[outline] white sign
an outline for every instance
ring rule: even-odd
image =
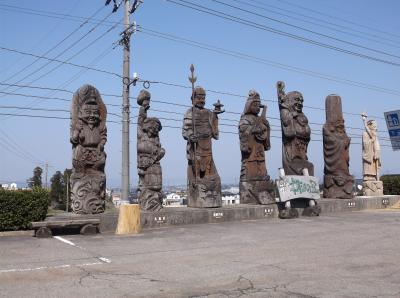
[[[277,182],[280,197],[279,200],[281,202],[285,202],[289,200],[300,198],[313,199],[315,200],[320,198],[319,185],[317,177],[311,176],[306,176],[288,175],[279,178]]]
[[[387,112],[384,113],[391,142],[393,150],[400,150],[400,110],[395,111]]]

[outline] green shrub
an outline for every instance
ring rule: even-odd
[[[48,207],[50,201],[48,191],[40,188],[35,188],[32,190],[19,190],[13,191],[0,189],[0,231],[25,229],[29,228],[31,222],[44,220],[46,216]]]
[[[387,195],[400,195],[400,175],[383,175],[385,176],[381,176],[381,180],[383,183],[384,194]]]

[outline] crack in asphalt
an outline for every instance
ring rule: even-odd
[[[271,291],[276,294],[278,292],[285,294],[291,293],[293,295],[290,297],[307,298],[316,298],[313,296],[311,296],[300,293],[284,291],[289,283],[282,284],[278,284],[270,287],[255,287],[254,283],[251,279],[246,277],[242,274],[237,277],[236,283],[240,283],[244,281],[248,285],[244,287],[238,287],[234,289],[230,290],[223,290],[208,292],[203,293],[189,296],[191,298],[202,298],[216,295],[220,295],[225,296],[231,298],[236,298],[245,297],[251,294],[266,293]],[[281,292],[278,288],[282,288]]]
[[[138,273],[124,273],[112,272],[100,271],[92,272],[82,267],[77,266],[81,271],[84,274],[79,277],[78,284],[83,287],[84,287],[88,286],[84,284],[84,281],[88,278],[90,278],[94,280],[105,281],[110,282],[109,286],[114,289],[117,290],[117,288],[113,285],[116,281],[117,280],[109,277],[113,277],[117,278],[122,276],[125,277],[130,277],[130,280],[138,281],[141,280],[152,282],[168,282],[166,281],[142,276],[142,274]]]

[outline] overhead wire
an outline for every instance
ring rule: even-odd
[[[151,81],[153,80],[139,80],[139,81],[147,83],[158,84],[160,84],[168,86],[172,86],[187,89],[192,88],[185,85],[178,84],[174,83],[165,82],[157,80]],[[243,98],[247,98],[247,96],[238,94],[231,93],[209,89],[204,89],[207,91],[212,93],[228,95],[235,97]],[[324,109],[320,107],[309,106],[307,105],[303,105],[303,107],[311,109],[324,111]],[[360,114],[348,112],[343,112],[343,114],[346,114],[354,116]],[[278,102],[277,100],[273,100],[269,99],[261,98],[261,100],[273,102]],[[379,119],[383,119],[385,118],[379,116],[373,115],[370,116]],[[192,107],[188,105],[176,104],[174,103],[174,105],[182,106],[187,107]],[[225,111],[227,112],[225,113],[239,114],[241,113]],[[160,101],[154,101],[156,102],[165,103],[167,102]]]
[[[31,108],[16,106],[6,106],[0,105],[0,109],[15,109],[35,111],[56,112],[65,112],[69,113],[69,110],[61,109],[38,108]],[[182,122],[182,119],[171,118],[163,117],[158,117],[158,119],[163,120],[177,122]],[[239,121],[237,119],[236,124],[229,124],[221,122],[220,123],[221,126],[232,127],[238,128]],[[281,126],[279,125],[270,124],[271,127],[275,127],[278,129],[271,128],[271,131],[281,131]],[[14,113],[0,113],[0,115],[17,116],[21,114]],[[321,131],[316,130],[312,128],[312,135],[321,135]],[[348,135],[357,138],[361,138],[361,135],[357,134],[348,133]],[[118,116],[116,117],[123,118],[119,114],[108,112],[109,115]],[[268,117],[269,120],[274,119],[280,122],[280,118]],[[380,137],[381,140],[391,140],[387,138]],[[138,117],[136,116],[130,118],[133,119]],[[221,121],[225,121],[225,119],[221,118]],[[24,114],[24,116],[29,117],[28,115]],[[63,119],[71,119],[69,118],[60,118]],[[152,109],[152,111],[158,111],[153,109]],[[240,114],[239,112],[235,114]],[[59,118],[54,118],[57,119]]]
[[[367,37],[364,33],[359,34],[350,32],[349,31],[355,32],[351,28],[328,22],[325,20],[320,19],[311,17],[294,11],[292,11],[261,2],[248,0],[254,3],[257,3],[258,5],[254,4],[241,0],[230,0],[244,5],[245,5],[274,14],[289,18],[292,20],[296,20],[300,22],[310,24],[316,26],[319,28],[324,28],[347,35],[355,37],[366,40],[396,48],[400,48],[398,41],[385,42],[386,39],[379,38],[375,37],[376,38]],[[283,10],[292,14],[281,13]],[[271,10],[271,9],[266,7],[272,7],[278,10]],[[307,18],[317,21],[312,21],[305,19]],[[344,28],[345,30],[337,29],[339,28]]]
[[[0,138],[3,142],[2,145],[12,149],[13,153],[16,153],[26,160],[34,161],[34,162],[38,163],[38,161],[43,161],[42,159],[38,158],[32,154],[32,153],[25,149],[13,139],[0,127],[0,133],[1,133]],[[1,138],[1,137],[3,137],[5,138]]]
[[[100,11],[104,9],[104,5],[97,10],[89,17],[82,23],[65,37],[55,45],[46,51],[41,55],[39,56],[45,56],[50,53],[57,48],[72,36],[88,23],[88,20],[97,15]],[[6,82],[10,80],[22,72],[26,70],[36,63],[38,60],[39,62],[39,57],[36,57],[36,59],[22,69],[21,69],[5,79],[4,78],[4,82]]]
[[[288,22],[269,17],[265,15],[252,11],[233,5],[224,2],[219,0],[210,0],[212,1],[233,9],[266,19],[275,22],[303,31],[329,39],[349,45],[384,55],[396,58],[400,58],[400,56],[380,50],[365,46],[361,45],[362,44],[352,42],[339,38],[312,30],[305,28],[301,26],[295,25]]]
[[[370,90],[391,95],[400,96],[400,90],[397,90],[385,88],[371,84],[351,80],[327,74],[322,73],[277,62],[254,56],[244,53],[230,50],[199,42],[185,38],[154,30],[141,27],[140,25],[138,32],[143,34],[176,42],[203,49],[225,55],[244,60],[255,62],[297,73],[300,73],[309,76],[343,84]]]
[[[165,0],[168,2],[173,3],[173,4],[191,9],[195,11],[207,14],[223,19],[257,29],[287,37],[304,42],[310,44],[329,49],[346,54],[372,61],[379,62],[384,64],[391,65],[396,67],[400,67],[400,63],[376,57],[353,51],[336,46],[317,41],[312,39],[301,36],[267,26],[236,16],[206,7],[189,1],[181,0]]]
[[[0,113],[0,115],[10,115],[20,117],[25,117],[38,118],[49,119],[70,120],[70,117],[50,116],[40,115],[20,114]],[[237,136],[238,132],[226,131],[220,130],[221,133],[228,134],[233,134]],[[163,127],[175,128],[176,129],[180,129],[182,128],[177,126],[165,125],[163,123]],[[120,124],[120,122],[107,119],[107,123],[109,123]],[[309,141],[314,142],[322,142],[322,139],[312,139]],[[276,138],[280,139],[283,137],[279,136],[271,135],[271,138]],[[381,144],[381,147],[391,147],[391,145],[385,144]],[[360,143],[353,142],[350,144],[361,145],[361,143]],[[133,125],[137,125],[137,123],[136,122],[132,122],[129,124]],[[277,131],[279,130],[275,130],[273,131]]]
[[[297,68],[287,65],[279,63],[273,63],[271,66],[282,68],[292,71],[296,72],[300,72],[311,76],[346,84],[366,89],[373,90],[378,92],[387,93],[393,95],[400,96],[400,91],[397,90],[387,89],[381,87],[360,82],[353,81],[346,79],[335,77],[325,74],[318,73],[311,71],[303,69]],[[146,31],[154,32],[161,35],[168,40],[170,36],[174,37],[173,41],[181,42],[187,41],[195,43],[190,45],[194,46],[201,45],[205,45],[208,47],[212,47],[212,46],[190,40],[184,39],[180,37],[174,36],[168,34],[140,27],[138,32],[146,33]],[[121,77],[117,73],[113,73],[103,70],[82,65],[72,64],[70,65],[85,69],[98,71],[110,74]],[[264,60],[271,64],[272,62],[264,59],[252,56],[238,52],[234,52],[220,48],[215,48],[218,50],[228,51],[234,54],[246,56],[262,61]],[[190,89],[191,87],[172,83],[153,81],[148,82],[155,83],[160,83],[165,85],[185,88]],[[224,92],[209,90],[208,91],[224,95],[234,96],[238,96],[237,94],[233,94],[228,92]],[[8,84],[0,82],[0,85],[13,86],[27,86],[29,85],[15,84]],[[310,107],[309,105],[304,107],[315,108],[320,110],[324,110],[322,108]],[[61,63],[67,63],[69,62],[63,61],[58,61]],[[277,102],[273,100],[269,100],[267,101]],[[238,95],[241,97],[245,97],[246,96]],[[376,116],[376,118],[380,116]]]
[[[53,33],[54,32],[59,30],[59,26],[65,21],[65,17],[64,17],[54,24],[54,26],[51,26],[50,30],[43,32],[44,33],[41,38],[36,41],[32,46],[30,46],[31,50],[36,50],[39,46],[44,44],[44,43]],[[25,59],[23,59],[16,59],[18,60],[9,64],[13,66],[11,67],[4,67],[4,68],[0,70],[0,74],[8,71],[12,69],[16,69],[20,63],[21,64],[24,60]],[[80,0],[75,0],[72,6],[68,11],[68,13],[69,13],[75,10]],[[2,5],[0,3],[0,10]]]
[[[33,80],[27,84],[31,84],[48,75],[63,65],[64,64],[59,64],[52,68],[52,69]],[[107,31],[98,37],[93,41],[89,44],[89,46],[93,44],[95,42],[99,40],[111,31],[116,28],[117,25],[113,25],[115,26],[110,27]],[[97,62],[103,58],[111,49],[111,46],[108,50],[107,48],[106,51],[102,53],[91,62],[92,63]],[[67,85],[69,84],[78,78],[80,78],[78,77],[84,73],[82,72],[81,72],[77,74],[67,82],[60,85],[68,86]],[[82,53],[82,51],[78,51],[75,55],[72,56],[66,61],[70,60],[78,55]],[[85,67],[85,71],[89,69],[91,67]],[[119,77],[121,77],[117,74],[114,74]],[[84,48],[87,50],[88,46]],[[18,90],[18,89],[19,88],[15,89]]]
[[[41,10],[24,8],[19,6],[0,4],[0,10],[5,10],[5,11],[21,13],[25,14],[51,18],[58,19],[66,21],[81,22],[87,20],[87,23],[96,24],[102,20],[94,18],[94,14],[92,17],[86,17],[73,15],[66,13],[62,13],[54,11]],[[102,23],[102,25],[111,25],[115,23],[114,21],[109,21],[109,20]],[[102,9],[106,6],[102,6],[101,9]]]
[[[12,95],[24,97],[30,97],[34,98],[54,100],[58,100],[66,102],[70,102],[70,100],[65,98],[53,97],[36,95],[26,94],[7,92],[1,92],[0,90],[0,94]],[[190,108],[192,105],[176,103],[171,100],[161,100],[151,99],[152,102],[181,107]],[[71,90],[62,89],[58,88],[49,88],[40,86],[36,86],[18,85],[19,87],[24,88],[28,88],[44,90],[55,90],[73,94]],[[162,83],[172,86],[185,88],[188,86],[177,84],[158,81],[141,81],[143,82]],[[121,95],[101,93],[102,96],[109,97],[116,97],[120,99]],[[225,111],[226,113],[236,115],[241,115],[241,112]],[[206,89],[206,91],[219,93],[225,93],[227,92]],[[230,95],[243,98],[246,98],[246,96],[230,93]],[[121,105],[109,103],[106,103],[108,106],[121,107]],[[309,124],[318,125],[322,126],[325,125],[321,123],[309,122]],[[161,111],[166,113],[178,114],[177,112],[163,111]],[[346,127],[352,129],[365,130],[361,128],[350,127]],[[269,117],[269,119],[280,120],[280,118],[274,117]],[[137,97],[130,96],[129,98],[135,100]],[[351,115],[357,115],[359,114],[353,113],[348,113]],[[371,117],[378,118],[382,118],[375,116],[371,115]],[[378,131],[381,132],[386,133],[386,131]],[[232,122],[232,119],[227,120]],[[135,109],[137,107],[130,107]],[[4,83],[0,83],[1,86]],[[160,112],[161,110],[156,110]],[[345,114],[347,112],[342,112]]]
[[[62,51],[56,55],[53,59],[57,59],[58,58],[71,49],[76,46],[79,42],[83,40],[96,29],[98,28],[99,24],[97,24],[88,31],[76,41]],[[84,48],[84,50],[81,50],[77,52],[73,55],[64,61],[68,62],[83,52],[88,46],[92,45],[103,37],[112,30],[115,29],[116,25],[111,27],[107,30],[107,31],[98,37]],[[16,84],[23,82],[26,79],[35,74],[46,67],[54,61],[48,61],[48,62],[36,69],[17,81],[13,83]],[[45,76],[49,74],[64,64],[59,64],[59,65],[35,79],[29,82],[28,84],[31,84],[35,82]],[[110,17],[112,13],[109,13],[102,19],[105,20]],[[15,91],[19,89],[14,90]]]
[[[370,30],[382,33],[393,36],[397,38],[400,38],[400,36],[396,34],[378,29],[375,27],[368,26],[364,24],[360,24],[356,22],[352,21],[342,18],[336,16],[332,16],[324,12],[316,10],[312,8],[303,6],[298,4],[299,3],[295,3],[288,1],[284,0],[280,0],[280,2],[286,3],[291,6],[293,7],[297,7],[303,10],[310,12],[310,11],[316,13],[314,14],[322,15],[326,16],[330,18],[339,20],[343,22]]]
[[[320,23],[321,26],[321,24],[325,24],[332,25],[334,29],[335,28],[341,28],[347,31],[350,31],[355,32],[361,34],[365,36],[366,35],[370,36],[379,40],[384,40],[398,44],[399,41],[397,40],[390,39],[386,37],[379,35],[373,34],[370,30],[366,31],[362,31],[337,23],[332,22],[327,20],[326,18],[324,19],[318,18],[313,16],[307,15],[298,11],[291,10],[280,6],[273,5],[270,3],[266,3],[261,1],[253,0],[245,0],[265,7],[274,8],[280,12],[284,11],[293,14],[302,18],[303,19],[308,19],[316,21]],[[292,16],[288,16],[292,18],[294,17]],[[234,1],[238,1],[236,0],[231,0]],[[307,12],[309,12],[308,9]]]
[[[0,45],[0,50],[2,50],[19,54],[29,56],[36,57],[36,58],[58,63],[76,67],[85,69],[86,70],[90,70],[102,73],[108,74],[119,77],[121,78],[122,76],[114,72],[109,71],[92,67],[78,64],[62,60],[49,58],[45,56],[42,56],[17,50],[1,46]],[[2,83],[6,82],[8,80],[3,80]],[[12,85],[16,85],[17,83],[15,84],[9,84],[10,86]]]

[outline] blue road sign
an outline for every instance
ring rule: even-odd
[[[393,150],[400,150],[400,110],[396,110],[398,111],[394,111],[386,112],[384,113],[391,142]]]

